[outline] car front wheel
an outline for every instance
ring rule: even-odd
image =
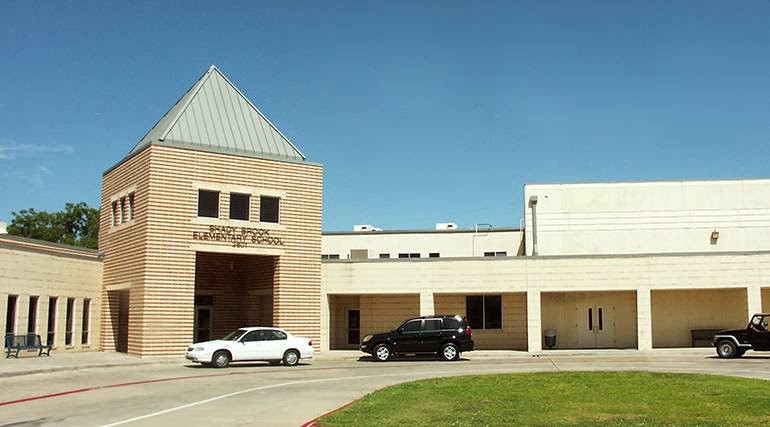
[[[212,359],[212,365],[217,368],[225,368],[229,366],[230,361],[230,356],[228,352],[220,350],[214,353]]]
[[[290,350],[286,351],[283,357],[283,361],[284,365],[289,366],[294,366],[298,364],[300,360],[300,355],[298,351],[294,350]]]
[[[389,347],[385,344],[379,344],[373,348],[373,354],[376,360],[382,362],[387,361],[391,356],[391,352]]]
[[[441,358],[446,361],[453,361],[458,359],[460,354],[458,347],[453,343],[447,343],[442,346],[440,353]]]
[[[737,353],[737,347],[732,341],[726,340],[722,340],[717,343],[717,353],[720,358],[731,358],[736,357]]]

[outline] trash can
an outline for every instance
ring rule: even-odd
[[[549,348],[547,349],[551,349],[555,346],[556,342],[556,338],[557,334],[555,330],[551,329],[549,329],[544,332],[545,341],[545,345]]]

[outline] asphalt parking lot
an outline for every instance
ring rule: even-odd
[[[430,377],[517,372],[586,370],[635,370],[732,375],[770,380],[770,358],[762,353],[749,352],[744,358],[727,360],[716,358],[712,348],[641,351],[631,350],[583,351],[556,351],[539,353],[479,351],[464,354],[460,361],[449,362],[420,358],[377,363],[357,352],[329,352],[297,367],[272,366],[260,363],[234,365],[227,369],[205,369],[181,359],[140,359],[121,354],[107,353],[55,354],[50,358],[25,357],[18,360],[6,358],[0,362],[0,381],[3,391],[0,408],[2,426],[65,425],[70,426],[233,425],[299,426],[375,390],[397,383]]]

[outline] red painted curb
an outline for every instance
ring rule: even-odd
[[[240,375],[248,373],[232,372],[231,373],[199,375],[166,378],[150,380],[146,380],[98,386],[89,387],[47,394],[0,402],[0,406],[4,406],[38,400],[51,398],[74,394],[103,389],[122,387],[145,384],[191,379],[232,375]]]

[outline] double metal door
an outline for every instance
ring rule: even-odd
[[[577,306],[577,348],[611,348],[615,347],[615,307],[610,305],[594,304],[582,304]]]

